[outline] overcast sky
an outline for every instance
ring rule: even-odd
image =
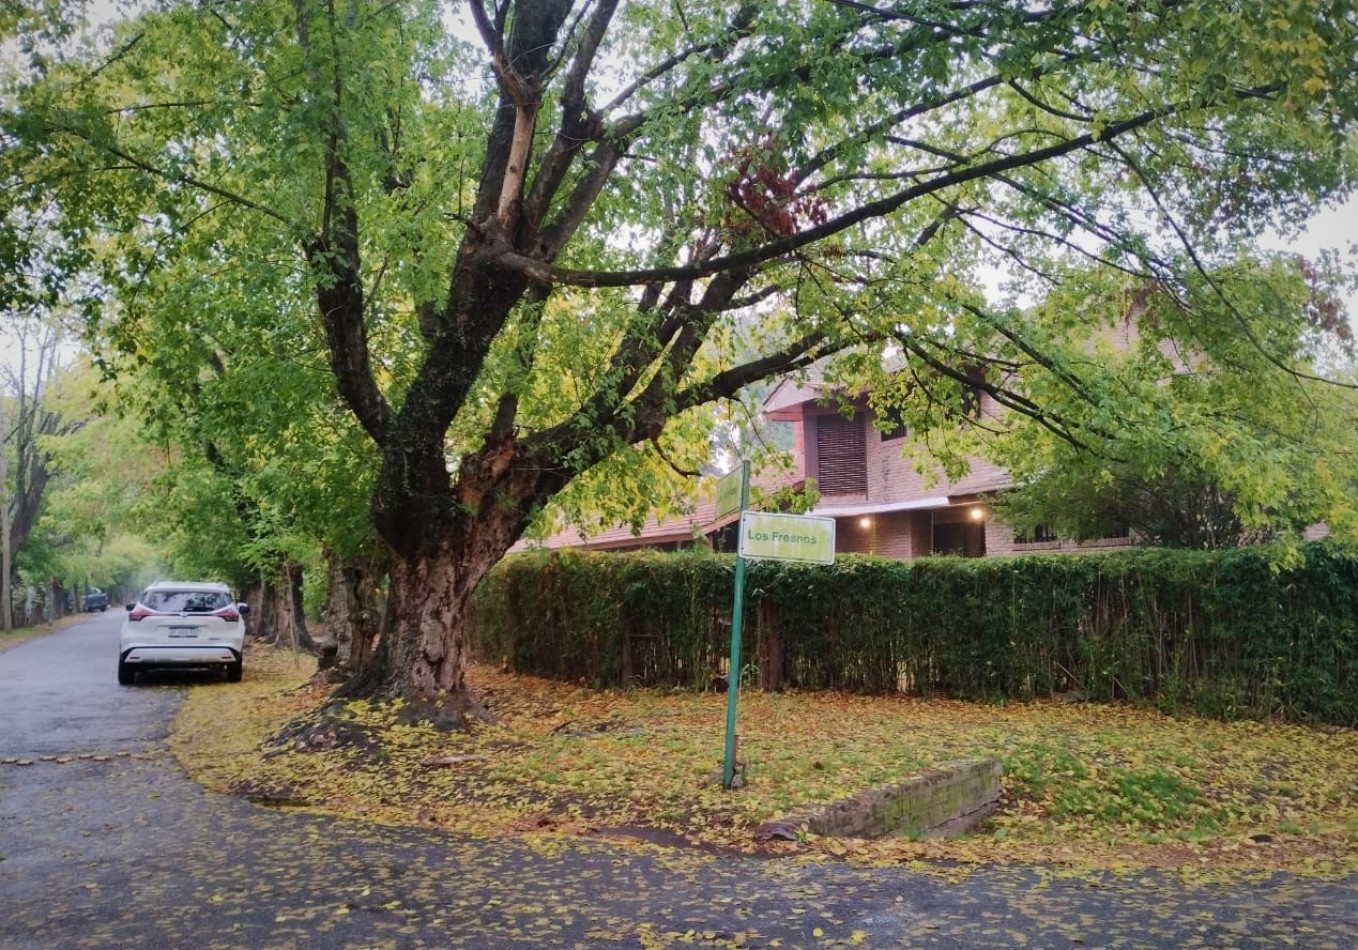
[[[1306,232],[1292,242],[1275,235],[1266,237],[1262,243],[1267,247],[1280,250],[1289,250],[1313,259],[1324,249],[1335,249],[1341,253],[1345,271],[1350,274],[1358,274],[1358,210],[1358,199],[1352,199],[1343,206],[1321,211],[1313,217]],[[1349,321],[1358,331],[1358,292],[1348,294],[1347,298]]]

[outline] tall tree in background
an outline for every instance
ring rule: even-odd
[[[61,337],[56,328],[33,319],[12,319],[6,326],[12,347],[13,364],[0,367],[0,506],[0,630],[13,628],[12,597],[16,553],[24,547],[36,525],[53,471],[45,438],[67,432],[79,425],[78,420],[65,419],[49,404],[48,391],[58,369]]]
[[[996,440],[981,438],[995,458],[1015,475],[1016,490],[1005,495],[1004,515],[1023,531],[1041,523],[1065,537],[1087,539],[1131,532],[1144,544],[1209,549],[1280,539],[1299,540],[1309,526],[1322,521],[1349,537],[1358,523],[1358,450],[1351,437],[1358,420],[1358,392],[1317,378],[1319,371],[1352,383],[1353,337],[1343,310],[1338,273],[1288,256],[1253,260],[1187,281],[1178,297],[1167,288],[1085,270],[1035,308],[1032,319],[1085,353],[1078,371],[1092,399],[1071,390],[1052,368],[1030,363],[1022,369],[1027,396],[1076,425],[1081,435],[1076,442],[1060,439],[1030,419],[1017,418]],[[1232,298],[1225,302],[1211,285],[1229,283]]]
[[[732,4],[541,0],[258,2],[168,4],[120,27],[108,46],[62,63],[42,58],[5,122],[7,159],[27,169],[20,200],[59,207],[67,241],[96,250],[115,301],[92,332],[116,372],[164,359],[166,330],[192,322],[237,371],[260,357],[236,344],[270,326],[270,309],[305,299],[335,390],[374,449],[371,523],[391,554],[392,624],[353,687],[437,704],[455,717],[464,698],[469,595],[547,501],[607,465],[625,480],[649,445],[673,457],[697,409],[759,381],[837,354],[843,376],[875,372],[888,339],[914,364],[941,374],[970,355],[1041,354],[1045,337],[1014,313],[993,311],[978,287],[979,267],[1007,263],[1021,282],[1054,283],[1071,257],[1178,288],[1188,271],[1230,256],[1266,222],[1293,222],[1348,185],[1344,130],[1355,114],[1355,15],[1348,2],[1236,0],[861,3],[848,0],[761,0]],[[219,310],[178,296],[182,287],[211,285],[256,304]],[[757,351],[738,362],[724,343],[737,319],[758,317]],[[1062,419],[1014,395],[1009,402],[1061,429]],[[443,13],[463,15],[471,45],[448,33]]]

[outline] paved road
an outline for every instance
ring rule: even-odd
[[[182,698],[182,683],[120,688],[115,681],[117,618],[111,613],[0,654],[0,759],[23,759],[32,765],[0,764],[0,948],[419,947],[653,947],[668,943],[724,946],[1165,947],[1358,947],[1358,879],[1332,884],[1281,878],[1250,886],[1185,890],[1165,879],[1106,880],[1099,885],[1047,878],[1038,871],[997,868],[953,882],[894,869],[869,870],[711,857],[676,851],[640,851],[589,842],[494,840],[365,825],[270,809],[207,793],[185,776],[163,747],[167,723]]]

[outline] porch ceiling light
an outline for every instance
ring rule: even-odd
[[[868,516],[862,516],[859,521],[860,527],[867,529],[871,527],[872,523],[872,518]]]
[[[973,506],[970,510],[970,516],[973,521],[983,521],[986,514],[984,507],[977,505],[979,506]]]

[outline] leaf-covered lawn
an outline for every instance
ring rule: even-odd
[[[597,691],[475,666],[469,678],[497,721],[455,735],[398,723],[395,709],[352,703],[332,748],[314,752],[261,744],[293,718],[319,706],[326,688],[305,685],[313,661],[257,647],[248,656],[244,684],[195,686],[176,724],[174,745],[185,766],[207,786],[386,823],[436,826],[470,832],[603,835],[874,862],[1038,862],[1074,868],[1175,867],[1188,877],[1278,869],[1330,876],[1358,871],[1358,735],[1354,730],[1169,718],[1153,711],[1091,704],[1042,703],[1004,706],[845,695],[740,693],[740,758],[747,763],[746,787],[727,793],[719,785],[726,696],[672,691]],[[752,838],[758,824],[946,761],[992,755],[1003,761],[1005,809],[973,836],[950,841],[816,839],[759,845]]]

